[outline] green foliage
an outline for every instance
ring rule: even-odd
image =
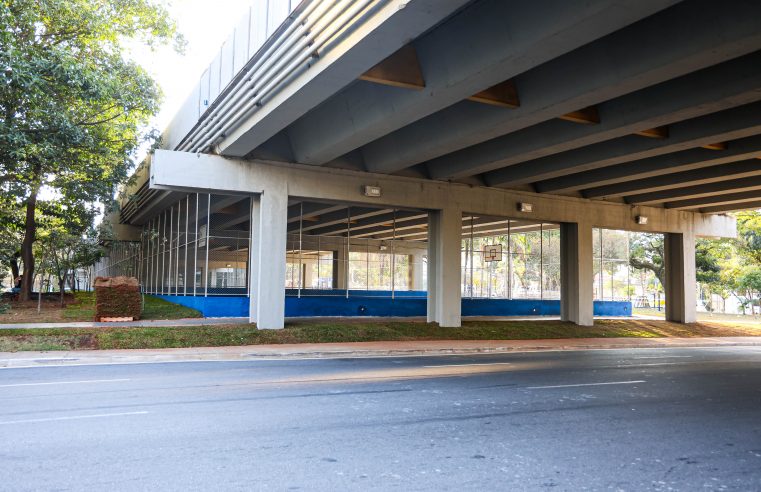
[[[24,240],[20,246],[27,283],[33,270],[33,244],[37,239],[37,197],[43,189],[67,207],[85,207],[89,203],[110,201],[116,186],[124,181],[134,165],[135,152],[145,140],[156,136],[145,127],[159,108],[160,91],[147,72],[124,55],[136,44],[175,43],[179,48],[183,43],[163,6],[154,0],[6,0],[0,4],[0,134],[0,199],[10,210],[2,220],[17,222],[22,208],[28,213],[21,215]],[[0,251],[6,257],[14,247]],[[75,234],[69,230],[71,243]]]
[[[652,234],[640,233],[630,235],[629,254],[629,263],[632,268],[639,270],[648,270],[653,272],[660,283],[662,288],[665,283],[665,272],[663,235],[659,234]]]
[[[698,283],[711,285],[721,282],[720,274],[721,268],[719,264],[719,260],[721,252],[717,247],[715,241],[699,239],[696,244],[696,278]]]
[[[749,211],[738,214],[737,215],[738,243],[741,253],[756,264],[761,266],[761,212],[757,211]]]
[[[0,94],[0,182],[6,191],[25,198],[38,186],[47,186],[68,197],[90,200],[109,198],[116,184],[124,180],[132,164],[131,155],[140,144],[143,128],[158,109],[160,94],[154,82],[143,69],[123,56],[125,41],[131,38],[150,43],[175,39],[174,26],[167,18],[164,8],[148,0],[114,0],[93,2],[88,0],[12,0],[0,6],[0,22],[3,28],[0,38],[0,66],[3,90]]]

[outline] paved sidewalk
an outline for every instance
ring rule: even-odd
[[[275,358],[337,358],[468,354],[544,351],[649,348],[747,346],[761,346],[761,337],[715,337],[711,338],[600,338],[521,340],[456,341],[450,340],[428,341],[331,343],[319,344],[293,344],[221,347],[163,349],[67,351],[43,352],[0,352],[0,368],[12,368],[70,365],[151,363],[201,361],[240,361]]]

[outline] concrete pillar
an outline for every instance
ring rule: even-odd
[[[446,209],[429,212],[428,277],[428,295],[427,318],[428,322],[436,322],[443,327],[461,327],[461,250],[462,214],[460,210],[454,209]]]
[[[691,231],[683,233],[668,233],[664,235],[665,277],[666,284],[664,287],[666,299],[666,320],[684,323],[691,323],[696,321],[696,293],[695,236]]]
[[[274,186],[265,190],[259,197],[252,200],[251,234],[250,321],[257,324],[258,329],[277,329],[284,328],[286,253],[287,213],[288,198],[285,183],[280,186]]]
[[[561,223],[560,231],[561,235],[560,259],[561,265],[561,320],[570,321],[583,326],[593,326],[593,284],[594,280],[593,259],[593,236],[591,224],[583,223]]]

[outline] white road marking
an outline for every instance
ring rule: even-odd
[[[450,364],[434,365],[430,365],[422,366],[425,368],[454,367],[458,367],[481,366],[505,365],[511,365],[511,363],[503,362],[495,362],[493,363],[479,363],[457,364]]]
[[[78,416],[56,417],[10,421],[0,421],[0,425],[5,425],[27,423],[35,423],[59,421],[76,420],[80,419],[97,418],[112,417],[125,416],[144,415],[150,413],[147,411],[138,411],[136,412],[128,412],[104,414],[82,415]]]
[[[118,382],[130,381],[132,379],[126,378],[120,379],[113,379],[91,380],[67,381],[42,382],[34,383],[22,383],[14,384],[0,385],[0,388],[35,386],[57,385],[64,384],[90,384],[95,383]]]
[[[634,357],[634,359],[662,359],[681,358],[691,358],[694,356],[682,355],[675,355],[673,356],[650,356]]]
[[[564,388],[579,387],[592,386],[613,385],[630,384],[645,383],[645,380],[635,380],[631,381],[622,381],[610,382],[588,383],[561,385],[535,386],[527,387],[527,389],[543,389]]]
[[[633,364],[623,364],[616,367],[634,367],[632,368],[641,367],[664,366],[676,365],[680,365],[699,364],[706,362],[662,362],[660,363],[655,363]]]

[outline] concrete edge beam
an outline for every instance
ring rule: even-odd
[[[151,188],[190,191],[222,190],[245,194],[260,193],[268,186],[287,181],[289,196],[310,199],[389,208],[400,207],[425,210],[443,209],[453,207],[473,213],[508,218],[552,222],[577,222],[582,217],[596,227],[645,232],[680,232],[689,224],[698,236],[736,237],[736,225],[733,217],[719,215],[706,215],[649,207],[643,207],[569,197],[562,197],[523,192],[345,170],[321,168],[304,165],[237,160],[214,155],[158,150],[154,153],[150,182]],[[362,190],[365,185],[381,186],[381,197],[366,197]],[[518,212],[518,203],[533,204],[533,213]],[[637,224],[634,219],[638,215],[649,216],[648,224]]]

